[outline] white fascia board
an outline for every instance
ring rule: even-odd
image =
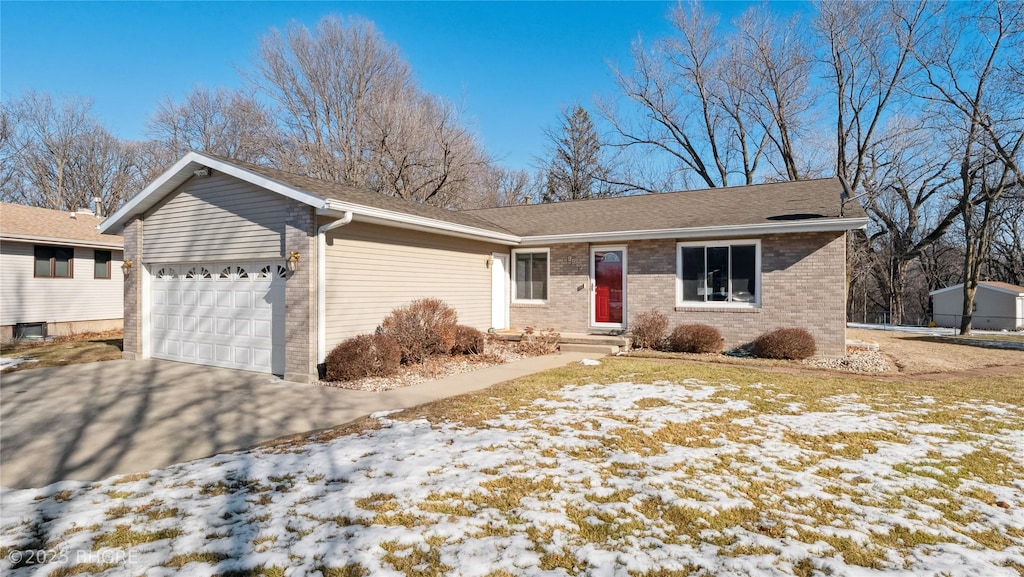
[[[90,248],[110,249],[119,251],[123,250],[123,242],[107,242],[60,238],[28,235],[8,234],[3,234],[0,238],[1,241],[32,243],[42,243],[46,244]]]
[[[99,225],[100,232],[105,233],[116,227],[123,227],[130,216],[149,209],[164,197],[193,176],[193,172],[202,167],[207,167],[319,209],[326,206],[325,201],[322,197],[297,189],[235,165],[192,151],[187,154]]]
[[[1017,296],[1024,296],[1024,293],[987,284],[983,281],[979,281],[978,288],[983,288],[994,291]],[[952,291],[962,291],[964,284],[962,283],[929,292],[930,297],[931,296]]]
[[[867,228],[868,218],[843,218],[841,219],[818,220],[807,222],[795,222],[779,224],[762,224],[647,230],[619,231],[600,233],[576,233],[572,234],[528,236],[522,238],[522,246],[577,242],[619,242],[631,240],[674,239],[695,239],[742,236],[756,236],[772,234],[807,232],[829,232],[854,230]]]
[[[328,211],[333,214],[345,212],[352,212],[359,221],[412,230],[489,242],[506,245],[518,245],[521,239],[515,235],[468,226],[415,215],[349,203],[332,199],[327,199]]]

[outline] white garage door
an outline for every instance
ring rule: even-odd
[[[151,335],[152,357],[163,359],[280,374],[284,372],[284,314],[286,270],[282,261],[264,262],[157,264],[149,265],[151,277]]]

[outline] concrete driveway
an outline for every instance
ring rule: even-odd
[[[407,408],[585,359],[586,353],[559,353],[481,369],[382,393],[365,392],[284,382],[270,375],[156,360],[132,361],[119,360],[22,371],[0,376],[0,486],[11,488],[41,487],[60,480],[94,481],[118,474],[146,471],[226,451],[245,449],[276,438],[340,425],[380,410]]]
[[[12,488],[38,487],[60,480],[97,480],[114,474],[148,470],[225,451],[245,448],[282,436],[346,423],[397,401],[379,394],[284,382],[270,375],[154,360],[139,361],[111,361],[23,371],[0,377],[0,486]]]

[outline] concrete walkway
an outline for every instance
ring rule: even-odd
[[[247,448],[280,437],[340,425],[378,411],[406,408],[484,388],[502,382],[593,357],[583,353],[563,353],[531,358],[382,393],[365,392],[285,382],[268,375],[155,360],[102,362],[22,371],[0,377],[0,486],[11,488],[40,487],[61,480],[98,480],[112,475],[145,471],[222,452]]]

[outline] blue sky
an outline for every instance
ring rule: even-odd
[[[481,140],[491,152],[513,168],[529,168],[544,148],[543,127],[556,124],[559,109],[578,100],[590,109],[594,96],[614,96],[617,92],[608,67],[610,61],[628,68],[630,43],[640,35],[647,41],[670,33],[670,26],[665,17],[674,2],[657,1],[631,2],[0,2],[0,92],[5,100],[30,89],[56,94],[92,97],[96,116],[118,137],[144,139],[145,121],[165,95],[178,100],[196,85],[236,87],[244,83],[238,69],[248,69],[260,37],[272,27],[284,28],[292,19],[312,28],[325,14],[358,15],[373,20],[386,39],[399,46],[426,91],[463,102]],[[742,12],[751,2],[708,3],[726,21]]]

